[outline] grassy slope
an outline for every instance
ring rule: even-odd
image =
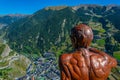
[[[13,80],[18,77],[24,76],[26,74],[26,70],[28,66],[30,63],[30,61],[25,57],[21,55],[18,55],[16,52],[12,51],[11,51],[8,56],[2,57],[0,59],[1,60],[0,64],[0,68],[4,67],[6,67],[6,68],[0,69],[0,79],[5,80]],[[4,44],[0,44],[0,47],[2,47],[0,50],[2,52],[6,46]],[[15,60],[11,58],[15,58],[16,56],[16,59]],[[10,66],[8,67],[5,66]],[[11,64],[10,62],[11,60]]]

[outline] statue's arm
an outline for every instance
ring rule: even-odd
[[[67,72],[63,69],[60,70],[61,77],[60,75],[61,80],[70,80],[69,77],[68,75],[67,77]]]
[[[72,80],[70,78],[70,74],[68,69],[66,65],[65,65],[63,61],[62,56],[59,57],[59,62],[60,74],[60,80]]]

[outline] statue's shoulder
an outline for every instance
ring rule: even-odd
[[[71,60],[72,54],[66,53],[63,54],[61,54],[59,58],[59,61],[60,59],[61,63],[64,63],[69,62],[70,58]]]
[[[93,53],[93,56],[91,57],[97,57],[97,59],[102,58],[104,58],[104,60],[108,60],[112,58],[111,56],[104,52],[96,49],[97,48],[90,48],[89,51]]]
[[[98,50],[94,48],[90,48],[89,51],[92,52],[92,56],[90,57],[91,61],[93,61],[94,63],[94,60],[96,64],[98,62],[101,63],[106,63],[104,62],[109,63],[112,57],[110,56],[106,53],[102,51]],[[103,64],[106,65],[108,64]]]
[[[92,48],[88,50],[94,54],[90,56],[90,60],[92,69],[96,76],[97,77],[107,77],[105,76],[103,75],[107,75],[108,76],[111,69],[111,68],[116,66],[116,62],[115,59],[110,56],[106,53],[101,51],[94,48]]]
[[[102,51],[98,50],[94,48],[90,48],[89,51],[93,53],[93,57],[92,55],[93,59],[97,58],[95,59],[98,59],[98,62],[100,58],[101,59],[103,63],[105,61],[110,63],[116,63],[116,59],[113,58],[113,57],[106,53]],[[95,57],[96,58],[94,58],[94,57]],[[111,65],[112,65],[113,64],[111,64]]]

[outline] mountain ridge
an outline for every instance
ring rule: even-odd
[[[96,5],[93,7],[88,5],[87,8],[88,9],[84,9],[83,7],[78,8],[77,10],[73,10],[73,7],[66,7],[59,10],[45,9],[45,8],[40,10],[36,12],[32,15],[24,19],[24,20],[11,25],[9,26],[11,26],[8,31],[7,36],[9,40],[10,45],[16,49],[17,51],[19,48],[19,51],[23,50],[24,52],[24,48],[29,50],[34,49],[41,53],[48,51],[59,52],[59,54],[60,54],[66,50],[64,49],[68,50],[71,49],[71,46],[69,37],[70,29],[76,25],[77,24],[84,23],[92,27],[96,37],[97,35],[102,36],[103,36],[102,39],[105,40],[102,42],[105,42],[106,38],[104,36],[108,36],[108,32],[112,35],[113,35],[120,29],[119,24],[117,21],[119,21],[119,16],[120,10],[119,12],[119,7],[113,7],[110,9],[108,11],[106,6],[96,7],[98,5]],[[117,39],[114,38],[112,39],[115,39],[115,43],[113,44],[117,43]],[[105,43],[101,46],[110,45]],[[105,47],[104,47],[103,49],[109,49]],[[97,39],[93,41],[93,42],[97,41]],[[63,45],[64,47],[64,48],[62,47]],[[62,48],[61,49],[61,50],[58,49]],[[81,5],[84,6],[86,5]],[[111,32],[115,32],[113,33]],[[54,49],[55,47],[55,51]],[[113,30],[112,29],[113,27]],[[99,40],[98,41],[99,43]],[[70,47],[67,47],[68,46]],[[59,51],[56,51],[57,50]]]

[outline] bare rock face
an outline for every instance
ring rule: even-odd
[[[1,55],[1,57],[5,57],[8,56],[11,50],[8,45],[5,45],[5,48]]]

